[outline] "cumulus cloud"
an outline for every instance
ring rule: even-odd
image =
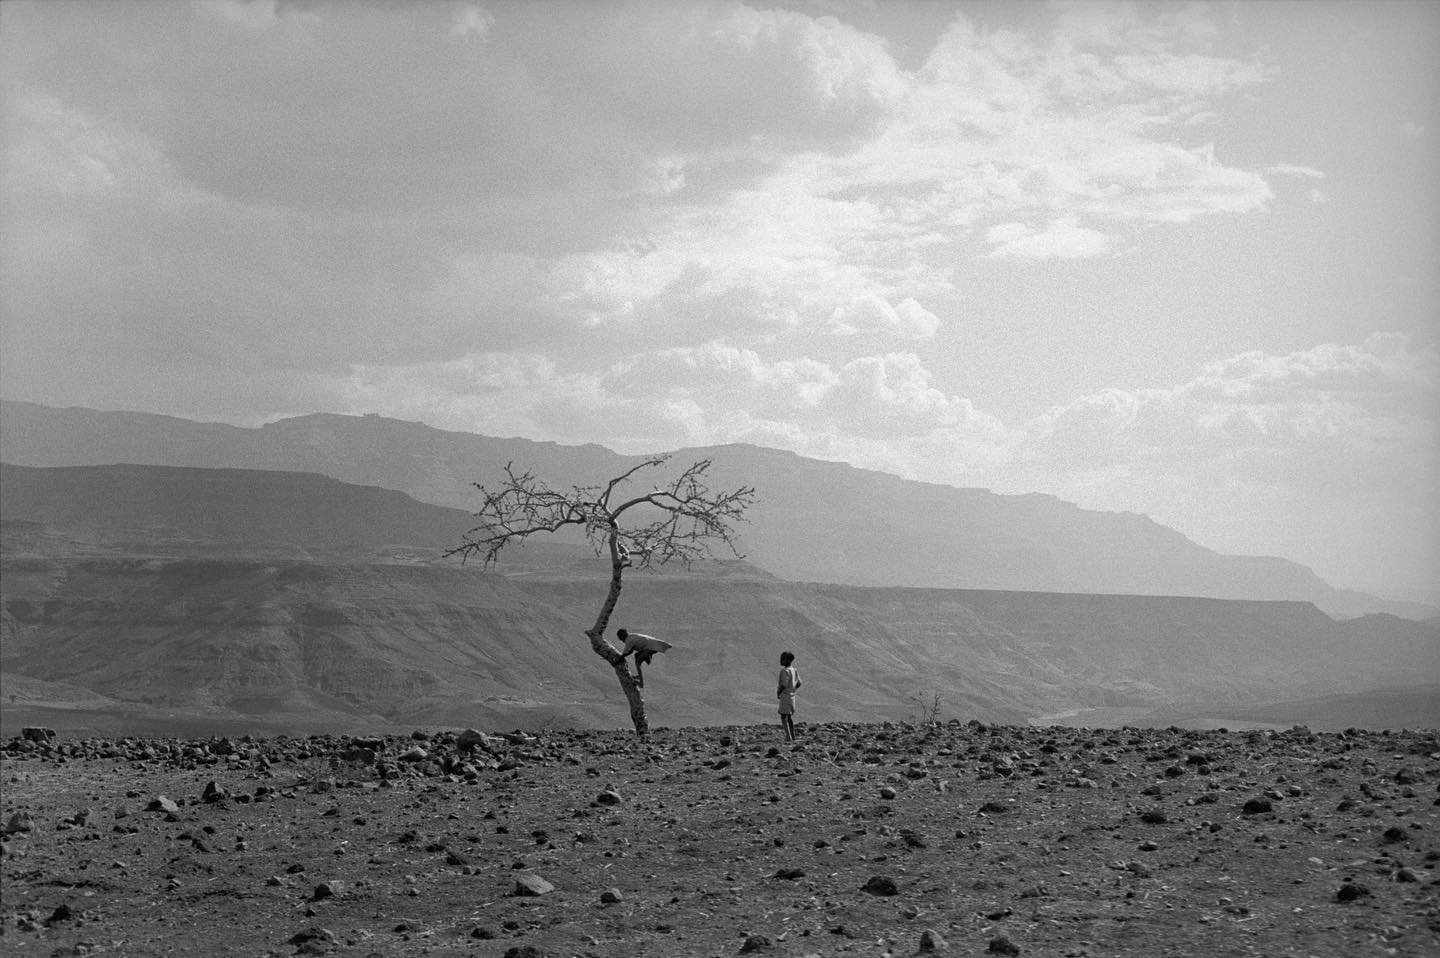
[[[494,16],[488,11],[475,5],[465,4],[455,9],[449,33],[453,37],[464,39],[485,39],[494,23]]]
[[[1098,231],[1078,226],[1073,218],[1051,221],[1042,232],[1017,222],[1005,223],[990,227],[986,235],[987,241],[992,245],[991,256],[1036,259],[1058,258],[1069,259],[1095,256],[1106,251],[1110,244],[1110,237]]]
[[[1291,488],[1346,485],[1352,492],[1364,489],[1376,473],[1405,473],[1416,462],[1436,466],[1440,421],[1440,356],[1434,346],[1418,346],[1401,334],[1375,334],[1359,345],[1328,344],[1280,356],[1254,350],[1212,363],[1190,381],[1173,387],[1133,390],[1105,389],[1053,409],[1029,423],[1022,458],[1058,470],[1119,468],[1134,469],[1139,462],[1163,469],[1265,461],[1267,482]],[[1246,478],[1234,472],[1227,481]],[[1245,481],[1263,481],[1258,473]]]

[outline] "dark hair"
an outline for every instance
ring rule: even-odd
[[[627,629],[623,628],[619,628],[616,632],[617,637],[624,639],[628,637],[628,633]]]
[[[781,653],[780,661],[782,666],[788,666],[794,661],[795,657],[794,652],[786,651]]]

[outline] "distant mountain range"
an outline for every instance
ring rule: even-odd
[[[333,730],[411,725],[620,725],[626,720],[613,680],[582,636],[604,594],[607,567],[582,543],[539,542],[506,552],[497,571],[441,557],[473,521],[465,510],[425,504],[403,493],[300,472],[135,465],[48,467],[4,465],[0,467],[0,719],[114,732],[118,729]],[[774,709],[770,688],[779,648],[794,649],[805,666],[808,720],[883,720],[918,716],[938,698],[943,717],[1010,722],[1066,713],[1241,715],[1304,714],[1301,705],[1273,711],[1274,705],[1308,698],[1339,714],[1439,716],[1440,662],[1440,624],[1377,614],[1337,621],[1306,602],[800,583],[781,579],[747,562],[730,560],[657,575],[631,572],[613,624],[658,631],[677,646],[646,673],[653,724],[731,724],[765,720]]]
[[[929,484],[748,445],[676,450],[674,465],[709,457],[715,486],[753,485],[759,496],[741,532],[746,559],[762,570],[788,580],[837,584],[1304,601],[1340,618],[1379,612],[1424,619],[1436,610],[1331,587],[1306,567],[1284,559],[1219,555],[1140,515],[1086,510],[1047,495],[1002,496],[983,490]],[[140,413],[65,409],[0,401],[0,461],[33,467],[127,464],[316,473],[344,482],[406,493],[420,503],[468,512],[479,505],[474,483],[495,484],[508,461],[561,488],[603,482],[640,461],[594,445],[570,446],[443,431],[420,424],[372,416],[309,415],[250,429]],[[396,528],[414,528],[412,539],[436,536],[424,544],[439,550],[458,541],[459,519],[434,513],[431,527],[416,514]],[[327,543],[354,532],[353,502],[315,509],[311,517],[326,516]]]

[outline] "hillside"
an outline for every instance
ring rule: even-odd
[[[0,514],[6,523],[30,522],[77,539],[148,554],[170,551],[237,554],[272,552],[293,555],[366,555],[383,551],[437,558],[447,543],[456,542],[473,523],[468,512],[421,503],[401,492],[340,482],[315,473],[122,465],[39,469],[0,463]]]
[[[1046,495],[1003,496],[980,490],[926,484],[748,445],[677,451],[677,461],[713,457],[717,485],[753,484],[760,496],[741,535],[747,558],[770,573],[794,580],[861,585],[1213,597],[1310,602],[1339,617],[1384,611],[1419,618],[1434,611],[1333,588],[1302,566],[1279,558],[1223,556],[1139,515],[1088,511]],[[477,505],[472,482],[494,482],[507,461],[531,470],[557,487],[604,481],[638,461],[592,445],[576,447],[459,433],[373,416],[309,415],[249,429],[146,414],[53,408],[7,401],[0,404],[0,460],[32,467],[130,463],[207,468],[316,472],[342,481],[404,492],[422,502],[467,510]]]
[[[628,720],[612,674],[592,655],[583,636],[603,594],[603,578],[533,573],[509,576],[451,565],[345,564],[282,560],[7,556],[1,569],[0,668],[6,677],[39,680],[30,702],[6,701],[6,726],[25,720],[15,707],[45,707],[52,724],[102,729],[168,714],[172,723],[230,721],[232,727],[339,729],[423,723],[454,726],[621,726]],[[783,647],[797,651],[805,679],[804,716],[812,720],[876,721],[905,718],[939,694],[945,717],[1011,722],[1091,706],[1251,705],[1404,684],[1440,685],[1440,635],[1435,627],[1387,616],[1339,623],[1304,604],[825,586],[763,578],[631,575],[613,623],[660,633],[677,645],[646,671],[652,725],[714,725],[766,720],[773,712],[774,661]]]

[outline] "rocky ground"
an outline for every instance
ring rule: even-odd
[[[551,731],[538,736],[416,731],[411,737],[143,740],[13,739],[2,747],[4,955],[116,954],[593,956],[678,955],[1097,955],[1432,956],[1440,953],[1440,739],[1434,732],[1348,733],[1045,729],[952,724],[806,725],[793,748],[767,727],[660,729],[645,743],[624,732]]]

